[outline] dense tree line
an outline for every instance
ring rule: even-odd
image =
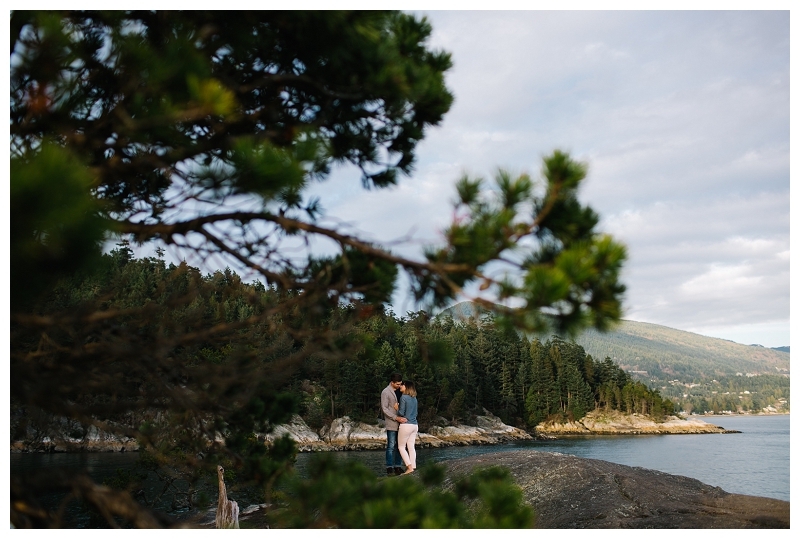
[[[544,342],[537,339],[532,340],[494,324],[490,316],[458,322],[449,317],[429,318],[426,312],[409,313],[403,318],[389,312],[375,315],[359,326],[368,345],[358,356],[327,364],[324,370],[304,369],[297,376],[319,381],[318,389],[330,398],[306,398],[306,414],[311,418],[350,415],[367,421],[375,417],[376,395],[386,383],[386,374],[395,368],[414,381],[421,388],[419,398],[423,423],[428,423],[441,416],[451,421],[464,420],[487,409],[508,423],[530,428],[545,420],[581,419],[588,411],[601,408],[651,415],[658,418],[675,413],[674,404],[640,382],[634,381],[609,358],[599,361],[586,354],[581,346],[554,336]],[[319,408],[322,402],[331,406],[325,413]]]
[[[11,399],[15,410],[34,410],[130,436],[167,461],[198,473],[215,471],[218,460],[268,492],[276,473],[290,464],[291,447],[269,456],[246,435],[282,420],[297,410],[296,393],[287,391],[298,368],[344,378],[368,376],[348,367],[351,358],[378,353],[370,333],[358,328],[391,297],[402,271],[416,300],[441,307],[466,290],[480,289],[479,300],[498,315],[497,322],[528,331],[605,328],[619,319],[624,285],[618,280],[627,250],[596,228],[600,217],[577,197],[588,166],[557,150],[542,159],[541,175],[497,173],[492,184],[465,175],[456,184],[452,219],[441,240],[419,259],[409,259],[335,224],[320,222],[325,202],[309,193],[311,184],[329,179],[335,166],[356,168],[365,188],[393,186],[413,171],[417,145],[430,127],[440,124],[455,98],[444,83],[451,55],[430,46],[431,26],[424,17],[392,11],[154,11],[12,11],[10,17],[10,355]],[[99,257],[108,238],[125,238],[195,259],[217,259],[264,282],[243,286],[232,271],[205,276],[183,264],[168,266],[154,260],[132,263],[122,251],[110,262]],[[60,515],[41,510],[32,501],[33,494],[53,486],[54,473],[31,474],[12,483],[11,520],[17,527],[58,527]],[[120,509],[114,494],[96,490],[89,479],[64,475],[59,485],[93,504],[109,520]],[[439,344],[412,339],[402,344],[410,351],[416,343],[422,363],[438,357]],[[334,382],[327,395],[334,413],[346,398],[366,399],[366,394],[344,395]],[[167,525],[132,503],[124,511],[154,525]],[[112,418],[132,417],[154,413],[140,428],[130,428]],[[332,247],[326,255],[296,249],[321,241]],[[80,270],[88,276],[72,287],[56,283]],[[465,406],[475,405],[472,388],[465,388]],[[522,307],[506,308],[486,298],[505,300]],[[98,276],[104,268],[120,285]],[[16,414],[15,429],[31,418]]]
[[[496,324],[490,315],[456,322],[449,316],[430,317],[424,310],[401,316],[379,307],[356,322],[349,322],[351,306],[333,305],[315,317],[298,310],[288,325],[269,316],[270,308],[293,301],[292,294],[283,294],[258,282],[246,283],[228,269],[203,276],[199,270],[185,264],[168,264],[158,257],[135,259],[127,243],[100,258],[94,269],[64,280],[37,306],[36,315],[46,317],[73,310],[126,311],[122,324],[137,334],[137,342],[131,343],[141,356],[140,369],[120,369],[115,383],[70,388],[68,397],[92,410],[102,403],[109,421],[129,410],[145,411],[146,395],[164,391],[148,371],[148,343],[178,336],[172,355],[175,362],[185,366],[172,373],[173,383],[185,386],[203,380],[203,386],[194,388],[202,398],[217,399],[222,391],[231,391],[228,380],[205,381],[208,367],[229,366],[231,375],[247,363],[253,376],[268,378],[274,388],[299,402],[301,414],[316,429],[332,419],[347,415],[359,420],[375,422],[378,410],[378,396],[390,373],[397,370],[418,384],[422,425],[431,425],[439,416],[456,423],[488,409],[506,422],[528,428],[546,420],[579,419],[593,409],[602,408],[660,416],[674,413],[673,404],[640,382],[635,382],[609,358],[598,362],[580,346],[556,336],[542,342]],[[310,345],[320,337],[313,330],[319,325],[341,329],[326,349]],[[83,335],[51,335],[60,342],[103,340],[103,326]],[[15,345],[33,348],[41,344],[35,334],[17,333]],[[13,425],[19,438],[27,426],[25,415],[16,414]],[[198,334],[214,329],[207,337],[182,344],[180,336]],[[214,335],[222,324],[227,328],[223,340]],[[252,406],[264,406],[257,397]],[[265,315],[253,323],[254,315]]]
[[[760,412],[766,407],[771,406],[783,412],[790,412],[790,380],[788,376],[763,374],[756,376],[736,376],[724,377],[690,387],[680,384],[674,384],[663,388],[664,394],[672,399],[680,409],[689,413]]]

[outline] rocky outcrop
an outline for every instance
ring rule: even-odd
[[[258,436],[267,444],[271,444],[279,437],[287,435],[294,440],[300,452],[358,450],[379,450],[385,448],[386,432],[381,421],[376,425],[355,421],[347,416],[337,419],[317,432],[308,427],[299,415],[294,415],[288,423],[275,426],[271,432]],[[535,437],[542,438],[565,435],[617,434],[659,434],[720,433],[731,432],[698,419],[686,420],[675,417],[658,423],[645,416],[628,416],[617,412],[601,413],[594,411],[579,421],[560,424],[546,423],[538,425],[535,430]],[[136,451],[138,447],[135,438],[125,438],[104,432],[91,425],[82,430],[71,424],[52,423],[46,432],[30,432],[26,440],[11,442],[11,452],[93,452]],[[483,415],[475,417],[472,425],[447,426],[443,419],[418,435],[416,445],[421,448],[467,445],[488,445],[533,439],[530,433],[505,424],[485,409]]]
[[[133,438],[115,435],[101,430],[92,425],[80,431],[69,426],[60,429],[54,427],[45,432],[31,432],[24,440],[12,441],[11,446],[11,452],[114,452],[138,451],[138,442]]]
[[[721,427],[707,423],[699,419],[684,419],[673,416],[662,422],[656,422],[650,417],[637,414],[629,415],[623,414],[617,411],[604,411],[596,410],[589,413],[580,420],[563,423],[545,422],[536,426],[535,433],[545,435],[624,435],[647,434],[696,434],[727,433],[738,432],[725,430]]]
[[[337,450],[366,449],[380,449],[386,447],[386,435],[385,430],[380,427],[354,421],[350,417],[346,416],[334,420],[331,424],[323,427],[320,432],[322,439],[329,445]]]
[[[474,467],[506,466],[522,490],[525,501],[536,510],[536,528],[789,528],[789,502],[768,498],[731,494],[693,479],[641,468],[630,467],[603,461],[538,451],[509,451],[474,456],[445,462],[449,472],[446,485],[452,485],[455,478],[469,474]]]
[[[327,444],[321,439],[319,435],[308,426],[299,415],[293,415],[288,424],[276,425],[271,432],[263,436],[265,443],[270,444],[276,439],[288,434],[295,442],[298,446],[299,450],[304,452],[313,451],[327,450]]]
[[[521,440],[529,440],[533,437],[526,432],[514,427],[505,424],[498,418],[492,415],[485,415],[476,417],[476,426],[467,426],[463,425],[442,427],[436,426],[430,428],[429,433],[448,445],[479,445],[503,443]]]
[[[323,427],[318,437],[308,428],[299,416],[295,416],[289,425],[278,426],[271,434],[265,437],[266,443],[271,443],[277,437],[286,433],[295,440],[301,451],[377,450],[384,449],[386,445],[386,432],[382,424],[372,425],[356,421],[347,416],[335,420],[329,425]],[[461,445],[476,445],[495,444],[532,438],[529,434],[519,429],[504,424],[498,418],[489,414],[476,417],[476,426],[465,426],[431,427],[428,432],[422,432],[418,434],[416,445],[422,448]]]
[[[345,417],[334,420],[330,425],[323,427],[320,434],[322,439],[334,450],[379,450],[386,448],[386,429],[378,425],[372,425],[354,421],[346,415]],[[436,437],[426,433],[418,433],[416,447],[441,447],[445,444]]]
[[[294,415],[288,423],[275,426],[270,433],[258,435],[267,444],[272,444],[277,438],[287,435],[294,440],[300,452],[359,450],[380,450],[386,447],[386,432],[381,421],[378,426],[356,421],[346,416],[335,420],[329,425],[323,427],[319,434],[310,428],[299,415]],[[11,452],[92,452],[137,451],[138,447],[136,439],[124,438],[100,431],[91,425],[81,436],[73,438],[65,433],[75,428],[52,426],[46,434],[30,432],[26,440],[11,442]],[[478,445],[495,444],[518,440],[532,439],[530,435],[524,431],[504,424],[496,417],[485,411],[486,415],[476,417],[474,426],[463,425],[431,428],[429,432],[418,433],[416,446],[422,448],[462,445]],[[217,441],[224,441],[220,436]]]

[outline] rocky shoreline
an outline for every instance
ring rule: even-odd
[[[733,430],[728,430],[696,418],[684,419],[673,416],[669,417],[665,421],[657,422],[650,417],[637,414],[628,415],[615,411],[595,411],[589,413],[580,420],[563,423],[546,422],[536,426],[534,431],[538,434],[554,436],[597,435],[701,434],[727,434],[740,432]]]
[[[657,471],[557,453],[538,451],[510,451],[468,457],[444,462],[448,470],[446,484],[452,484],[456,477],[467,475],[476,467],[501,466],[508,468],[517,484],[522,489],[524,500],[536,510],[536,528],[556,529],[695,528],[705,529],[790,528],[790,503],[782,500],[729,493],[691,478],[669,474]]]
[[[288,434],[297,444],[300,452],[327,451],[373,450],[385,449],[386,444],[386,433],[382,420],[376,425],[355,421],[346,416],[335,420],[329,425],[324,426],[318,433],[309,428],[299,416],[294,416],[288,424],[276,426],[272,433],[263,436],[265,443],[271,443],[278,437]],[[535,437],[521,429],[504,424],[500,419],[486,412],[487,415],[476,416],[474,426],[463,425],[453,426],[434,426],[418,434],[416,445],[422,448],[432,448],[462,445],[490,445],[523,440],[530,440]]]
[[[521,450],[479,455],[446,461],[445,489],[453,488],[458,477],[471,474],[474,469],[500,465],[507,468],[522,491],[524,502],[534,508],[536,516],[534,527],[540,529],[785,529],[790,527],[790,502],[777,499],[730,493],[692,478],[636,467],[552,452]],[[242,511],[240,519],[247,522],[243,527],[261,529],[270,527],[265,516],[270,507],[253,505]],[[186,522],[191,527],[214,529],[215,509],[211,508],[208,513],[195,515]]]
[[[492,445],[532,439],[552,439],[563,436],[657,434],[703,434],[732,432],[698,419],[681,419],[673,416],[662,422],[656,422],[645,416],[593,411],[580,420],[564,423],[544,423],[537,426],[532,433],[503,423],[499,418],[484,409],[484,415],[475,416],[469,425],[448,425],[441,417],[438,425],[429,427],[418,435],[417,446],[423,448],[475,445]],[[356,421],[347,416],[337,419],[315,432],[296,414],[288,423],[276,426],[271,433],[258,435],[264,443],[271,444],[277,438],[287,434],[296,442],[299,452],[378,450],[385,449],[386,433],[382,421],[372,424]],[[115,452],[138,451],[136,439],[117,436],[91,426],[79,438],[63,434],[71,429],[51,428],[47,434],[29,435],[28,439],[11,442],[11,452]]]
[[[382,420],[375,425],[356,421],[347,416],[337,419],[317,432],[310,428],[299,415],[294,415],[288,423],[276,426],[271,433],[257,435],[267,445],[287,433],[295,442],[300,452],[367,450],[384,450],[386,443],[386,433]],[[46,452],[50,453],[73,452],[115,452],[138,451],[138,445],[135,439],[104,432],[92,426],[80,437],[72,437],[66,434],[70,429],[58,427],[64,422],[54,421],[55,427],[49,429],[46,435],[42,433],[29,433],[28,439],[11,442],[11,453]],[[498,418],[486,411],[486,415],[474,417],[474,425],[438,426],[429,427],[428,432],[419,432],[417,446],[422,448],[467,445],[491,445],[531,439],[538,437],[518,428],[506,425]]]

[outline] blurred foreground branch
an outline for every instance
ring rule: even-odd
[[[623,246],[595,230],[599,217],[576,198],[587,168],[558,150],[543,160],[541,178],[497,172],[494,187],[466,177],[458,183],[453,223],[444,231],[444,245],[431,247],[418,259],[405,257],[319,222],[323,202],[307,196],[308,187],[342,164],[358,168],[365,188],[386,188],[413,171],[416,147],[428,127],[438,125],[454,100],[443,79],[451,65],[450,54],[429,48],[430,24],[423,18],[396,12],[15,11],[11,13],[11,315],[10,350],[12,436],[16,441],[46,423],[73,431],[77,440],[95,428],[132,438],[157,465],[175,466],[193,482],[224,464],[246,483],[268,491],[290,469],[296,449],[287,441],[267,448],[262,436],[298,410],[299,394],[288,390],[301,363],[323,363],[372,353],[372,338],[357,325],[384,312],[404,270],[416,299],[434,309],[461,297],[471,298],[497,314],[497,325],[527,331],[605,328],[621,316]],[[215,258],[256,273],[260,280],[247,284],[231,269],[204,276],[184,262],[176,266],[157,257],[135,260],[127,242],[171,244],[204,261]],[[103,498],[106,514],[119,514],[146,527],[164,523],[140,516],[126,500],[76,480],[73,496]],[[17,508],[15,525],[46,525],[53,514]],[[318,237],[333,243],[333,254],[321,255],[309,248]],[[102,255],[102,245],[111,238],[124,238],[113,252]],[[421,356],[443,348],[418,341]],[[398,367],[387,363],[382,377]]]

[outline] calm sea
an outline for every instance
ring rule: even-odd
[[[710,434],[634,436],[589,436],[547,441],[535,441],[493,446],[473,446],[418,450],[418,467],[427,462],[437,462],[496,451],[526,450],[556,452],[632,466],[641,467],[694,478],[712,486],[717,486],[728,492],[773,498],[790,501],[790,415],[771,416],[717,416],[702,418],[707,422],[731,430],[739,430],[742,434]],[[343,452],[335,454],[340,458],[354,458],[363,462],[379,474],[385,472],[384,453],[377,451],[363,452]],[[298,467],[302,467],[310,455],[302,454],[298,460]]]
[[[721,488],[727,492],[790,500],[790,417],[786,415],[772,416],[718,416],[703,418],[708,422],[732,430],[740,430],[741,434],[576,437],[562,440],[523,442],[493,446],[473,446],[418,450],[418,466],[484,453],[515,450],[549,451],[657,470],[671,474],[687,476]],[[132,468],[139,457],[134,453],[83,453],[79,454],[11,454],[10,475],[24,474],[30,470],[53,467],[83,468],[98,482],[114,474],[118,468]],[[357,459],[380,475],[384,473],[384,452],[380,451],[334,452],[339,459]],[[298,456],[297,468],[301,474],[312,454],[303,453]],[[145,486],[151,500],[161,488],[154,482]],[[164,497],[164,504],[170,504],[168,495]],[[55,496],[47,502],[57,503]]]

